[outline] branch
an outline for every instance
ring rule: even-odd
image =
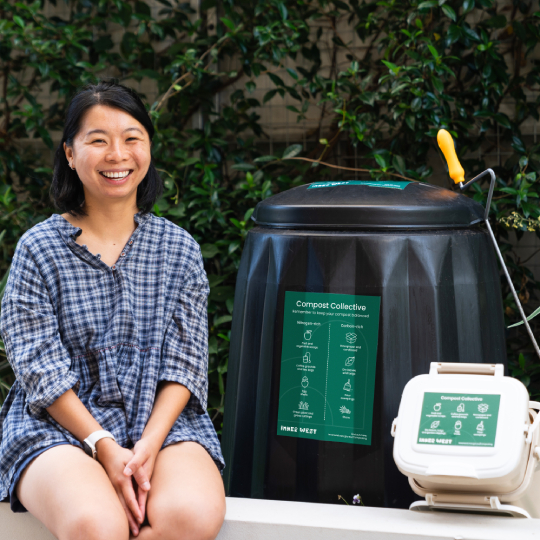
[[[366,172],[370,173],[373,171],[369,169],[357,168],[352,168],[335,165],[312,159],[303,157],[290,157],[288,158],[282,158],[282,161],[291,160],[298,160],[305,161],[322,165],[332,168],[337,169],[359,172]],[[396,173],[392,173],[386,172],[385,174],[392,176],[398,177],[408,181],[417,181],[413,179]]]

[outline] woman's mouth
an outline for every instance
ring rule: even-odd
[[[112,172],[106,171],[100,171],[100,175],[106,179],[110,183],[117,185],[124,182],[131,174],[134,170],[126,170],[122,171],[116,171]]]

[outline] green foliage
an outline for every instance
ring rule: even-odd
[[[540,16],[526,0],[498,4],[492,0],[348,0],[299,0],[295,3],[276,0],[203,1],[200,14],[177,0],[159,0],[159,10],[142,0],[68,0],[57,16],[45,16],[44,7],[56,3],[0,1],[0,217],[1,275],[7,270],[17,240],[25,230],[51,213],[47,192],[50,181],[50,159],[29,142],[35,139],[46,148],[54,148],[68,100],[78,86],[108,74],[128,83],[151,80],[158,98],[146,100],[157,131],[153,146],[154,160],[165,182],[165,192],[154,211],[187,229],[201,245],[211,288],[209,303],[210,355],[210,409],[219,430],[223,407],[235,279],[244,239],[251,226],[250,216],[256,203],[276,192],[332,174],[320,161],[332,161],[340,147],[357,155],[366,176],[377,179],[392,175],[428,181],[433,172],[425,157],[435,149],[436,130],[444,127],[454,135],[469,178],[487,167],[477,158],[479,148],[489,149],[489,134],[498,133],[501,144],[511,148],[512,156],[495,168],[498,183],[492,205],[494,225],[522,301],[531,302],[539,285],[507,243],[508,230],[538,232],[540,145],[534,145],[521,133],[524,121],[539,118],[538,88],[540,64],[529,60],[540,39]],[[275,148],[269,156],[258,111],[270,100],[291,99],[288,108],[301,122],[314,107],[320,112],[319,128],[310,134],[314,144]],[[518,329],[509,337],[511,367],[538,394],[538,363]],[[507,323],[517,322],[517,310],[507,286],[502,281]],[[265,74],[273,85],[259,101],[257,84]],[[329,44],[330,66],[322,70],[323,46]],[[470,195],[485,203],[485,184]],[[351,30],[367,47],[353,48]]]

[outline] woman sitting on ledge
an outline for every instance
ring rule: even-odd
[[[0,498],[9,500],[13,511],[30,511],[59,539],[127,540],[131,535],[142,539],[215,539],[224,519],[225,499],[220,472],[224,464],[215,430],[207,413],[207,297],[209,289],[199,246],[184,229],[149,213],[163,187],[151,159],[151,142],[154,130],[144,106],[134,91],[118,84],[104,83],[84,88],[73,99],[68,109],[63,137],[56,153],[51,195],[62,214],[54,214],[25,233],[17,246],[2,303],[0,329],[16,379],[0,413]]]

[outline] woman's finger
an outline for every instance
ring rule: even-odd
[[[133,476],[139,487],[147,492],[150,488],[150,482],[144,466],[148,460],[149,456],[148,452],[144,449],[140,449],[134,448],[134,455],[126,465],[123,472],[127,476]]]
[[[143,465],[133,472],[133,477],[137,483],[140,488],[144,491],[150,490],[150,484],[148,476]]]
[[[121,492],[117,492],[118,497],[126,514],[128,521],[129,527],[133,535],[137,536],[139,532],[139,526],[137,521],[128,507]]]
[[[133,453],[130,460],[126,464],[126,466],[123,473],[127,476],[131,476],[137,470],[144,465],[149,456],[148,452],[144,448],[138,448],[135,446],[132,451]]]
[[[148,492],[140,489],[138,491],[138,502],[139,508],[142,516],[141,525],[144,520],[144,519],[146,512],[146,503]]]
[[[142,518],[138,503],[133,484],[131,479],[127,479],[121,483],[121,488],[123,497],[129,509],[138,522],[142,523]]]

